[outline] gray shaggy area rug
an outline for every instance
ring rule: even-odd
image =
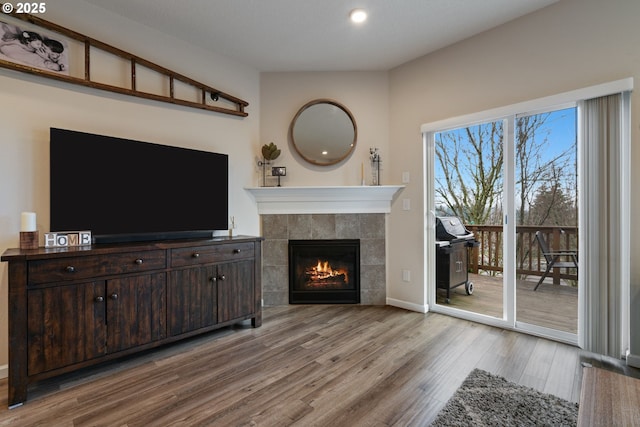
[[[546,394],[533,389],[510,382],[503,378],[475,368],[469,375],[438,415],[432,426],[577,426],[578,410],[578,404],[570,402],[550,394]]]

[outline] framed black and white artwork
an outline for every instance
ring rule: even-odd
[[[6,61],[24,65],[35,68],[68,75],[69,71],[69,61],[68,40],[59,34],[44,31],[36,26],[21,22],[15,23],[3,17],[0,21],[0,59]]]

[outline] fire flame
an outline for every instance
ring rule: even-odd
[[[321,272],[325,273],[332,274],[332,269],[327,260],[323,262],[319,260],[318,261],[317,265],[315,269],[317,272]]]
[[[330,265],[328,261],[324,261],[318,260],[317,265],[313,267],[313,271],[316,277],[320,278],[324,278],[340,276],[344,276],[344,282],[348,283],[348,269],[333,269]]]

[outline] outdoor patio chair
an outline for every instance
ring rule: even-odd
[[[546,270],[533,290],[535,291],[549,274],[553,268],[575,268],[577,273],[578,265],[577,252],[573,251],[554,252],[550,251],[548,246],[541,232],[536,230],[536,239],[539,245],[541,252],[545,258],[547,266],[546,265]]]

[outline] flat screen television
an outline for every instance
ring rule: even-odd
[[[228,155],[170,146],[54,128],[50,128],[50,228],[52,232],[91,230],[94,243],[123,242],[212,236],[214,231],[228,229]]]

